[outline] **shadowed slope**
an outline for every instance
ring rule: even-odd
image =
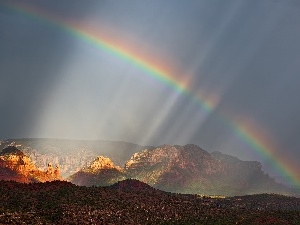
[[[125,181],[126,186],[125,190],[115,189],[115,186],[111,187],[79,187],[67,182],[56,181],[54,182],[23,184],[15,182],[0,181],[0,194],[1,198],[0,213],[0,224],[120,224],[299,224],[300,218],[300,199],[276,195],[257,195],[227,198],[218,198],[202,197],[195,195],[187,195],[167,193],[162,191],[158,191],[152,188],[148,188],[143,192],[135,188],[138,186],[146,186],[138,181]],[[121,182],[121,187],[124,183],[125,182]]]

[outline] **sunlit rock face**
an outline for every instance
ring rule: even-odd
[[[0,155],[0,166],[8,168],[24,175],[27,176],[30,171],[32,171],[36,170],[35,166],[32,164],[30,159],[22,152],[15,147],[13,146],[9,146],[2,151]]]
[[[115,166],[113,162],[108,158],[102,156],[98,156],[88,167],[84,168],[68,178],[68,180],[77,185],[91,186],[95,185],[96,186],[107,186],[113,184],[117,182],[126,179],[122,170],[119,166]]]
[[[36,166],[42,170],[47,170],[49,161],[55,165],[59,164],[60,174],[65,178],[79,171],[83,168],[87,168],[96,157],[100,155],[110,158],[117,165],[123,167],[125,163],[134,153],[146,148],[145,147],[130,143],[117,141],[85,140],[74,140],[56,139],[31,138],[27,139],[12,139],[0,141],[0,151],[5,148],[11,145],[15,146],[27,155]]]
[[[261,170],[261,164],[258,162],[242,161],[235,157],[216,152],[210,154],[206,151],[195,145],[178,146],[165,145],[150,149],[146,149],[140,152],[134,153],[131,158],[127,161],[123,170],[114,166],[113,162],[109,159],[102,156],[97,157],[87,168],[84,168],[69,178],[70,181],[78,185],[84,185],[89,186],[93,185],[100,186],[107,186],[115,182],[127,179],[136,179],[141,181],[161,190],[173,192],[218,195],[237,195],[259,193],[287,193],[287,189],[273,180]]]
[[[213,160],[209,153],[194,145],[176,146],[165,145],[155,148],[156,149],[145,150],[139,153],[134,154],[129,161],[124,165],[128,176],[132,178],[138,179],[151,185],[166,190],[170,190],[182,191],[180,187],[185,187],[188,182],[197,174],[198,179],[203,182],[205,181],[200,172],[204,173],[211,171],[210,162]]]
[[[31,162],[30,158],[21,151],[14,146],[9,146],[0,153],[0,170],[1,168],[0,178],[4,180],[13,180],[26,183],[33,182],[41,182],[57,180],[62,180],[62,176],[61,178],[59,168],[58,164],[55,169],[50,162],[46,171],[38,170],[35,165]]]
[[[173,192],[190,193],[217,194],[231,195],[262,192],[274,192],[283,191],[283,188],[261,170],[261,164],[257,162],[252,162],[242,161],[234,157],[225,155],[217,152],[211,154],[195,145],[177,146],[164,145],[153,149],[147,150],[134,154],[126,164],[125,167],[127,177],[138,179],[155,187],[160,189]]]
[[[195,145],[178,146],[178,145],[173,146],[167,145],[156,147],[155,149],[145,150],[132,156],[132,158],[127,162],[125,166],[128,177],[140,180],[160,189],[175,192],[198,192],[199,187],[204,187],[209,185],[210,181],[206,176],[207,174],[218,174],[223,167],[222,163],[217,164],[212,156],[206,151]],[[193,190],[192,185],[197,184],[197,187]]]
[[[91,164],[90,166],[85,169],[84,170],[84,171],[89,172],[96,173],[100,171],[100,170],[111,169],[116,169],[120,171],[121,171],[121,168],[118,166],[114,166],[114,163],[108,158],[102,156],[98,156]]]
[[[29,158],[24,155],[23,153],[13,146],[9,146],[2,151],[0,155],[0,179],[3,180],[14,180],[20,182],[28,183],[30,181],[28,177],[29,170],[30,171],[31,171],[35,169],[34,165],[31,164]]]
[[[88,186],[107,186],[126,179],[136,179],[146,183],[156,188],[167,191],[183,193],[191,193],[217,195],[239,195],[259,193],[279,193],[283,194],[288,193],[287,189],[275,181],[262,171],[262,165],[258,162],[246,161],[242,161],[235,157],[216,152],[210,153],[195,145],[187,145],[183,146],[175,145],[163,145],[155,148],[149,148],[139,152],[134,153],[125,164],[123,169],[115,165],[110,158],[102,156],[98,156],[89,161],[83,157],[80,163],[84,166],[68,178],[73,184]],[[24,153],[15,147],[8,146],[2,150],[0,157],[0,179],[7,180],[15,180],[21,182],[42,182],[62,179],[60,175],[61,167],[55,162],[48,161],[45,168],[38,168],[34,162]]]

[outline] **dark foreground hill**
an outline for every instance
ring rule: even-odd
[[[1,200],[0,211],[0,224],[299,224],[300,218],[300,199],[298,198],[264,194],[248,196],[225,198],[215,198],[193,195],[173,194],[156,190],[138,181],[130,181],[126,180],[110,187],[80,187],[67,182],[57,181],[52,182],[23,184],[12,181],[0,181],[0,196]]]

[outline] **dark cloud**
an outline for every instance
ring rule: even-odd
[[[1,75],[0,79],[1,97],[0,96],[1,109],[0,138],[21,137],[26,137],[32,128],[36,118],[44,104],[45,97],[52,89],[52,85],[56,83],[60,75],[60,69],[64,64],[64,55],[69,55],[72,50],[72,40],[66,37],[63,32],[57,31],[56,27],[46,23],[41,19],[25,14],[19,12],[9,5],[10,1],[3,1],[4,4],[0,3],[0,24],[1,30],[0,37],[1,43],[0,59]],[[76,8],[75,1],[70,8],[70,1],[58,4],[47,1],[29,1],[25,4],[35,4],[45,10],[49,9],[56,12],[59,9],[61,15],[72,14]],[[80,15],[85,14],[81,7],[77,8],[81,10]]]
[[[116,38],[166,64],[178,71],[177,78],[191,80],[189,87],[191,95],[179,95],[173,88],[158,81],[133,65],[131,60],[125,60],[108,53],[96,44],[92,44],[46,20],[20,13],[6,6],[10,1],[0,1],[0,41],[1,45],[0,58],[0,101],[1,107],[0,138],[27,137],[59,137],[121,140],[154,145],[167,143],[176,144],[196,143],[210,151],[219,150],[246,159],[256,159],[250,148],[236,139],[235,131],[228,125],[237,117],[248,117],[257,122],[277,143],[278,151],[286,151],[290,158],[300,158],[298,150],[300,146],[297,135],[300,125],[299,118],[300,107],[298,103],[299,89],[300,27],[299,1],[254,0],[250,1],[245,0],[173,1],[140,1],[136,0],[120,1],[77,1],[71,0],[55,1],[26,1],[26,3],[43,9],[53,16],[68,21],[74,21],[89,25],[100,32],[105,32],[104,27],[114,34]],[[193,100],[191,96],[201,91],[207,95],[216,94],[221,100],[212,114],[205,115],[200,103]],[[229,120],[226,114],[224,120],[224,112],[231,114]]]

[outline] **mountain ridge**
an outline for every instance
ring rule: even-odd
[[[123,152],[125,156],[130,154],[125,150],[131,146],[138,148],[131,149],[130,152],[134,152],[125,162],[122,167],[117,164],[107,156],[98,155],[93,158],[95,152],[88,157],[87,151],[79,146],[79,150],[75,151],[73,158],[68,158],[64,165],[60,165],[57,169],[74,167],[73,162],[77,168],[67,179],[75,184],[85,186],[107,186],[126,179],[134,179],[139,180],[155,188],[169,192],[184,193],[228,195],[226,196],[262,193],[277,193],[282,194],[289,193],[289,189],[278,183],[267,174],[263,172],[261,163],[254,161],[242,161],[236,157],[217,152],[210,153],[196,145],[190,144],[184,146],[176,145],[163,145],[155,147],[151,147],[137,151],[142,146],[132,145],[125,143],[126,148]],[[0,147],[9,144],[14,144],[23,151],[16,151],[15,154],[23,154],[27,156],[29,151],[35,160],[34,162],[29,156],[27,160],[31,160],[32,164],[39,167],[38,161],[40,156],[47,165],[43,168],[39,168],[40,171],[52,171],[51,174],[55,170],[49,162],[56,164],[62,160],[62,155],[55,155],[55,152],[64,147],[66,154],[70,154],[75,145],[81,141],[73,143],[71,147],[69,146],[71,141],[59,140],[57,145],[57,140],[49,139],[44,140],[34,139],[25,139],[34,143],[26,144],[24,139],[17,141],[9,140],[1,141]],[[7,175],[15,173],[2,167],[2,173]],[[118,143],[109,142],[117,146],[113,151],[115,152],[123,146]],[[13,153],[7,150],[1,151],[0,154]],[[32,148],[32,146],[36,148],[40,146],[45,147],[41,150]],[[48,155],[42,152],[51,149]],[[15,180],[21,180],[17,176]]]
[[[142,146],[128,142],[119,141],[97,140],[78,140],[64,139],[42,138],[24,138],[22,139],[9,139],[0,141],[0,151],[7,146],[14,145],[27,155],[35,165],[45,170],[47,167],[49,162],[60,165],[60,170],[62,177],[66,178],[83,168],[89,166],[89,163],[94,160],[97,156],[102,155],[113,160],[115,164],[122,167],[132,154],[148,147],[146,146]]]
[[[262,193],[288,193],[289,189],[280,184],[263,172],[261,163],[254,161],[243,161],[233,156],[215,152],[211,154],[196,145],[189,144],[184,146],[174,145],[164,145],[134,153],[130,159],[126,163],[122,171],[120,169],[121,180],[126,179],[136,179],[148,184],[153,187],[162,190],[171,192],[184,193],[227,195],[226,196]],[[97,173],[91,174],[86,173],[84,174],[80,171],[74,175],[76,179],[70,177],[69,181],[78,184],[76,180],[82,175],[86,179],[89,175],[91,180],[101,180],[101,176],[106,175],[106,179],[114,179],[114,177],[107,178],[107,171],[100,168]],[[89,182],[79,184],[89,186]],[[106,186],[102,182],[99,186]],[[97,183],[92,184],[97,186]],[[106,184],[111,186],[111,183]]]

